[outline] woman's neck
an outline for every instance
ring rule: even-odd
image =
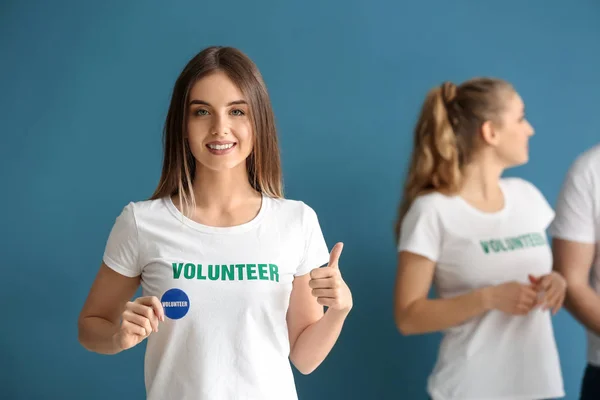
[[[238,207],[241,203],[245,203],[250,199],[255,199],[262,196],[250,185],[248,175],[245,164],[243,163],[234,168],[222,171],[214,171],[199,165],[196,170],[193,187],[196,206],[201,209],[220,210],[226,210]]]
[[[462,182],[459,194],[461,197],[474,206],[486,211],[496,211],[503,208],[505,200],[500,185],[500,179],[504,169],[494,163],[472,162],[464,167],[462,173]]]

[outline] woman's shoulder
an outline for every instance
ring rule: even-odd
[[[517,193],[527,196],[539,196],[544,197],[540,189],[534,184],[530,181],[526,179],[519,177],[505,177],[500,180],[500,182],[503,188],[508,191],[512,194]]]
[[[124,204],[121,208],[121,215],[129,215],[134,218],[137,219],[146,217],[150,215],[156,215],[157,211],[159,212],[168,210],[168,202],[171,201],[169,197],[162,198],[141,200],[132,200]]]
[[[265,196],[271,204],[273,211],[280,214],[284,214],[302,217],[308,214],[316,214],[315,210],[305,202],[301,200],[286,198],[277,198]]]
[[[410,207],[417,210],[425,211],[430,210],[438,210],[454,200],[456,196],[455,196],[438,191],[433,191],[419,195],[415,198]]]

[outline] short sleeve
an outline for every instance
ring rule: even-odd
[[[138,260],[138,232],[135,219],[133,203],[129,203],[117,218],[112,228],[107,241],[103,257],[103,260],[106,265],[117,272],[128,277],[133,277],[141,275],[141,269]]]
[[[413,203],[404,217],[401,224],[400,235],[397,250],[409,252],[425,257],[435,262],[439,261],[442,243],[442,227],[438,211],[428,195],[425,197],[418,197]]]
[[[528,189],[528,203],[532,204],[531,203],[535,204],[535,210],[537,215],[544,230],[546,230],[555,218],[555,211],[549,203],[543,193],[532,183],[526,180],[519,178],[515,178],[524,184]]]
[[[550,235],[555,238],[584,243],[595,243],[598,239],[596,229],[596,217],[594,209],[594,195],[595,189],[593,180],[584,166],[579,162],[575,162],[568,172],[559,194],[556,206],[556,217],[550,227]]]
[[[302,219],[303,233],[305,240],[304,254],[300,263],[296,271],[295,276],[301,276],[307,274],[313,269],[318,268],[329,262],[329,251],[320,226],[317,215],[314,210],[305,204],[303,204],[303,215]]]

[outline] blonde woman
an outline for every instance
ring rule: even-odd
[[[400,331],[406,335],[442,331],[443,338],[435,367],[428,380],[428,392],[433,400],[524,400],[556,398],[564,396],[562,376],[550,315],[560,309],[565,293],[565,280],[552,269],[552,255],[545,232],[555,214],[541,193],[532,183],[518,178],[501,178],[505,169],[523,164],[528,161],[528,144],[534,130],[525,118],[523,101],[511,85],[501,79],[475,78],[457,86],[449,82],[431,90],[425,101],[416,127],[414,149],[397,226],[399,256],[395,296],[395,320]],[[439,298],[427,298],[433,283]]]

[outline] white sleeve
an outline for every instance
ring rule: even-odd
[[[534,208],[541,221],[544,230],[546,230],[555,218],[555,211],[549,203],[543,193],[532,183],[526,180],[519,178],[514,178],[521,181],[528,187],[530,191],[531,199],[527,204],[533,204],[537,207]],[[535,199],[535,202],[530,201]]]
[[[138,232],[134,212],[134,203],[129,203],[117,218],[108,238],[103,257],[103,261],[108,267],[125,276],[130,277],[140,276],[141,272],[141,268],[139,264],[138,239]]]
[[[439,261],[443,235],[441,223],[437,210],[431,202],[427,201],[423,198],[417,198],[413,203],[403,219],[401,225],[399,242],[397,248],[398,252],[405,251],[420,255],[429,259],[435,262]]]
[[[303,204],[303,232],[305,241],[304,254],[300,263],[296,271],[295,276],[301,276],[307,274],[313,269],[318,268],[329,262],[329,251],[325,240],[315,211],[307,205]]]
[[[584,243],[595,243],[598,239],[598,233],[596,230],[596,217],[594,207],[594,183],[590,176],[581,163],[576,161],[570,169],[563,184],[557,201],[556,210],[556,217],[550,227],[550,235],[555,238]]]

